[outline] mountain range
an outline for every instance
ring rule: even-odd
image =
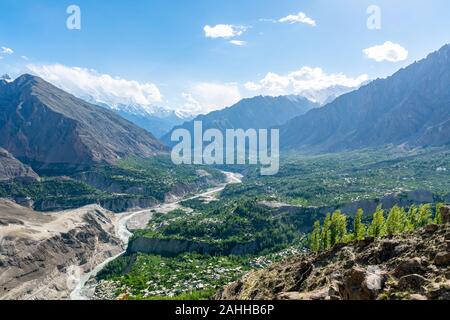
[[[166,145],[171,145],[171,132],[179,127],[193,131],[193,121],[202,121],[204,130],[211,128],[219,129],[280,128],[281,145],[284,150],[293,150],[305,153],[321,153],[404,145],[411,147],[441,146],[450,144],[450,45],[446,45],[426,58],[400,70],[388,78],[375,80],[355,91],[342,95],[323,107],[300,96],[256,97],[242,100],[231,107],[200,116],[175,127],[160,140],[147,131],[162,133],[169,127],[168,123],[176,124],[183,116],[156,107],[145,113],[140,106],[127,105],[103,107],[92,104],[76,97],[35,76],[23,75],[13,81],[4,75],[0,80],[0,148],[5,149],[3,159],[8,165],[17,160],[32,165],[34,170],[47,166],[87,166],[98,163],[113,163],[118,159],[130,156],[147,157],[168,152]],[[156,120],[149,120],[150,114],[167,121],[163,125]],[[141,124],[141,128],[124,117]]]
[[[182,114],[176,111],[161,107],[155,106],[145,106],[134,103],[126,104],[107,104],[88,97],[86,100],[94,104],[111,110],[126,119],[153,134],[155,137],[160,138],[174,127],[180,125],[184,122],[192,119],[192,116]]]
[[[299,96],[292,95],[288,96],[271,97],[269,96],[259,96],[242,100],[233,106],[217,111],[212,112],[206,115],[201,115],[192,120],[174,128],[167,134],[162,137],[162,141],[168,145],[172,145],[171,138],[172,132],[177,129],[183,128],[193,132],[194,121],[202,121],[204,131],[211,128],[223,131],[227,129],[242,129],[246,130],[251,128],[258,129],[264,129],[280,125],[297,116],[304,114],[311,109],[318,108],[318,104],[314,103],[307,99]]]
[[[281,144],[284,149],[291,149],[304,152],[334,152],[367,148],[373,148],[391,145],[407,145],[411,147],[448,145],[450,140],[450,45],[446,45],[426,58],[403,69],[388,78],[375,80],[357,90],[339,97],[335,100],[322,108],[312,110],[304,115],[292,119],[280,128]]]
[[[54,86],[38,77],[27,75],[23,75],[12,82],[0,80],[0,146],[8,151],[16,158],[26,163],[33,164],[33,168],[45,165],[66,165],[73,166],[90,165],[96,163],[112,163],[118,159],[129,156],[147,157],[166,152],[166,147],[151,134],[119,116],[114,112],[86,102]]]

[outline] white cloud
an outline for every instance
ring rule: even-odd
[[[1,53],[11,55],[15,52],[10,48],[3,46],[0,48],[2,49]]]
[[[3,56],[0,56],[0,60],[4,59],[3,58]]]
[[[244,85],[247,90],[254,92],[256,91],[262,94],[275,96],[280,95],[296,94],[301,95],[307,98],[320,103],[324,103],[331,95],[336,95],[338,90],[344,92],[350,89],[357,88],[369,79],[367,73],[354,78],[349,77],[341,73],[329,74],[325,73],[321,68],[314,68],[306,66],[298,70],[289,73],[285,75],[281,75],[270,72],[262,79],[257,82],[248,82]]]
[[[302,23],[307,24],[311,26],[316,26],[316,21],[309,17],[303,12],[299,12],[298,14],[290,15],[287,16],[278,20],[281,23],[288,23],[292,24],[297,23]]]
[[[230,38],[242,35],[245,31],[247,27],[241,26],[237,26],[226,24],[219,24],[213,27],[207,25],[204,28],[205,37],[209,38]]]
[[[30,60],[29,59],[28,57],[23,55],[24,56],[21,56],[22,59],[26,61]]]
[[[246,41],[236,40],[231,40],[230,43],[237,46],[244,46],[248,43]]]
[[[123,79],[105,74],[101,74],[94,70],[90,69],[75,67],[68,67],[60,64],[46,65],[36,65],[30,64],[27,67],[31,72],[41,77],[47,81],[74,95],[87,100],[94,100],[97,102],[102,102],[112,107],[115,107],[120,104],[138,104],[144,106],[148,106],[162,101],[162,96],[157,86],[152,83],[140,83],[136,81]]]
[[[224,84],[203,82],[195,85],[190,88],[189,92],[182,93],[182,97],[184,98],[184,102],[183,111],[192,114],[205,114],[215,110],[219,110],[232,105],[242,99],[237,83],[232,83]]]
[[[376,61],[377,62],[387,61],[390,62],[398,62],[403,61],[407,59],[409,54],[405,48],[398,44],[394,43],[390,41],[388,41],[383,44],[364,49],[363,52],[368,58]]]

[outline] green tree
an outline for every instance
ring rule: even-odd
[[[444,205],[443,203],[438,203],[436,206],[436,208],[435,221],[433,221],[437,224],[442,224],[442,221],[441,208],[445,206]]]
[[[432,223],[433,221],[433,215],[432,211],[431,206],[430,204],[424,204],[426,205],[421,205],[419,208],[419,214],[417,224],[415,227],[418,228],[423,227]]]
[[[347,217],[338,210],[334,212],[331,218],[331,227],[330,225],[331,233],[331,246],[334,246],[336,244],[344,242],[346,238],[347,232]]]
[[[330,231],[331,225],[331,217],[329,213],[328,213],[324,221],[323,228],[322,226],[321,239],[322,249],[325,250],[329,249],[331,246],[331,229]]]
[[[386,235],[385,224],[384,212],[383,211],[381,205],[377,207],[376,211],[373,216],[372,222],[368,230],[369,235],[378,238]]]
[[[310,245],[311,251],[315,252],[319,252],[321,249],[321,225],[320,221],[316,221],[314,224],[314,228],[312,233],[311,236],[311,241]]]
[[[399,206],[394,206],[390,211],[390,212],[386,220],[386,234],[391,235],[398,234],[406,231],[408,227],[408,221],[406,213],[403,208],[397,207]]]
[[[409,209],[407,215],[408,224],[407,227],[407,231],[411,231],[415,229],[418,224],[419,218],[419,209],[416,205],[412,205]]]
[[[353,239],[358,240],[363,240],[366,235],[366,227],[363,223],[362,221],[363,215],[363,211],[362,209],[358,209],[357,213],[354,220],[354,235]]]

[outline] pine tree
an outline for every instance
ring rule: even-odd
[[[314,224],[314,228],[312,233],[311,236],[311,243],[310,245],[311,251],[315,252],[319,252],[321,249],[321,226],[320,221],[316,221]]]
[[[347,217],[344,215],[339,211],[335,211],[332,216],[331,219],[331,246],[335,246],[333,245],[344,242],[346,240],[347,230]]]
[[[408,224],[407,216],[403,208],[399,208],[398,206],[394,206],[390,211],[390,212],[386,220],[386,232],[388,235],[392,235],[397,234],[404,232],[407,228]]]
[[[373,237],[378,238],[383,236],[386,235],[385,226],[384,212],[383,211],[381,205],[377,207],[376,211],[373,216],[372,222],[368,230],[369,235]]]
[[[430,204],[426,204],[419,207],[419,218],[417,222],[416,228],[420,228],[430,224],[433,222],[433,215],[432,211],[431,206]]]
[[[326,250],[330,248],[331,246],[331,229],[330,231],[331,225],[331,217],[329,213],[328,213],[324,221],[321,234],[321,248],[324,250]]]
[[[442,224],[442,221],[441,208],[445,206],[444,205],[443,203],[439,203],[436,205],[436,209],[435,220],[434,219],[435,224]]]
[[[407,214],[408,225],[407,226],[407,231],[413,231],[416,227],[418,225],[419,215],[419,210],[417,206],[416,205],[412,205],[409,210]]]
[[[354,220],[354,235],[353,239],[358,240],[362,240],[365,238],[366,234],[366,227],[362,222],[363,215],[363,211],[362,209],[358,209],[357,213]]]

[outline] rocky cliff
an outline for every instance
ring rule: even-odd
[[[168,257],[176,256],[185,253],[195,253],[209,255],[234,255],[241,256],[250,254],[254,254],[260,251],[260,246],[255,242],[240,243],[236,242],[231,242],[221,245],[217,245],[199,241],[182,240],[174,239],[163,239],[142,237],[138,237],[130,241],[127,251],[127,254],[143,253]]]
[[[119,239],[115,237],[114,215],[98,206],[88,206],[80,209],[51,214],[38,213],[5,200],[0,200],[0,299],[67,299],[79,281],[81,276],[108,258],[119,254],[122,250],[122,245]]]
[[[369,238],[365,240],[335,247],[331,250],[318,254],[305,254],[296,256],[267,269],[251,272],[239,280],[227,286],[215,295],[215,299],[243,299],[247,300],[260,299],[303,300],[353,300],[398,299],[427,300],[450,299],[450,207],[445,207],[442,212],[446,225],[430,225],[411,234],[398,235],[378,240]]]
[[[0,181],[2,181],[19,178],[23,179],[36,180],[40,178],[30,167],[25,165],[11,155],[9,152],[2,148],[0,148]]]

